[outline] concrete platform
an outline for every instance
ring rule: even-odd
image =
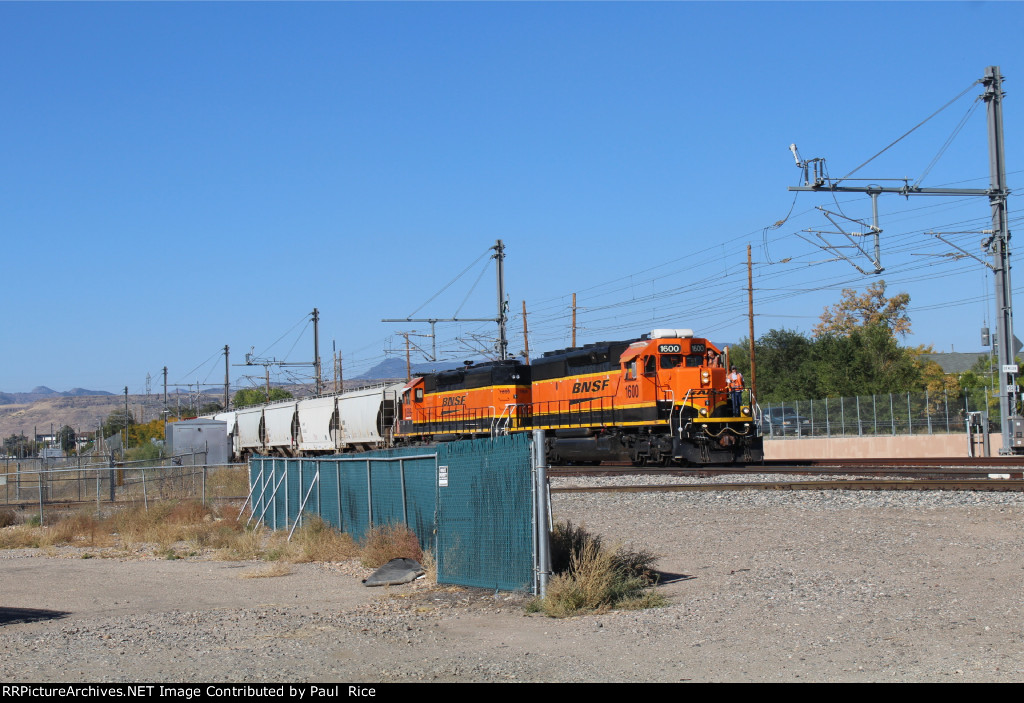
[[[850,459],[861,458],[916,458],[939,457],[970,457],[967,435],[958,433],[954,434],[906,435],[892,436],[770,439],[765,437],[764,450],[766,460]],[[997,456],[1002,443],[1001,434],[990,434],[990,455]],[[978,456],[984,454],[980,444],[975,451]]]

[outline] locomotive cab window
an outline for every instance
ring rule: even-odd
[[[661,369],[671,369],[675,368],[681,364],[682,358],[681,354],[662,354],[660,362]]]
[[[636,380],[637,376],[637,362],[635,358],[629,362],[626,366],[625,376],[626,380]]]
[[[415,402],[422,402],[424,395],[422,387],[415,389]]]
[[[644,375],[648,376],[652,376],[656,375],[657,369],[657,358],[654,356],[650,356],[646,359],[644,371]]]
[[[698,353],[693,355],[687,355],[685,358],[685,365],[688,367],[698,367],[702,365],[704,361],[704,357]]]

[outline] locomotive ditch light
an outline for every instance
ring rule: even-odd
[[[751,414],[750,408],[747,406],[745,406],[741,408],[741,414],[748,416]]]
[[[701,416],[707,417],[706,416],[708,415],[708,411],[706,407],[704,408],[700,408],[699,412]]]

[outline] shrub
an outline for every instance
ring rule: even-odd
[[[408,558],[422,563],[424,556],[417,537],[408,527],[400,524],[372,527],[363,541],[361,553],[361,563],[368,568],[377,568],[395,558]]]
[[[623,548],[611,549],[605,546],[600,536],[590,534],[582,527],[575,527],[569,522],[556,524],[552,532],[552,567],[556,575],[548,584],[546,596],[531,603],[530,610],[543,612],[553,617],[565,617],[584,612],[602,612],[613,608],[631,609],[663,606],[666,602],[663,596],[649,590],[657,581],[657,575],[653,568],[656,557],[648,551],[632,552]]]
[[[9,508],[4,508],[0,510],[0,528],[10,526],[15,524],[18,519],[14,510]]]
[[[294,533],[289,546],[289,560],[295,563],[341,561],[354,557],[359,551],[354,541],[349,535],[336,530],[320,517],[315,515],[305,515],[302,524]]]

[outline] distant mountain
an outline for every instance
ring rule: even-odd
[[[388,358],[373,367],[369,371],[351,380],[371,380],[404,379],[406,375],[406,363],[404,359],[396,358]],[[485,363],[484,359],[468,359],[464,361],[447,361],[416,363],[410,365],[413,377],[429,373],[464,367],[466,361],[471,361],[475,364]],[[521,362],[526,360],[522,357],[518,357]]]
[[[406,375],[406,361],[398,358],[387,358],[363,374],[354,378],[358,380],[404,379]],[[410,365],[414,376],[433,371],[439,371],[457,368],[464,365],[461,361],[418,363]]]
[[[38,386],[28,393],[10,393],[0,392],[0,405],[25,404],[53,398],[95,396],[110,396],[115,394],[106,391],[75,388],[69,391],[59,392],[45,386]]]

